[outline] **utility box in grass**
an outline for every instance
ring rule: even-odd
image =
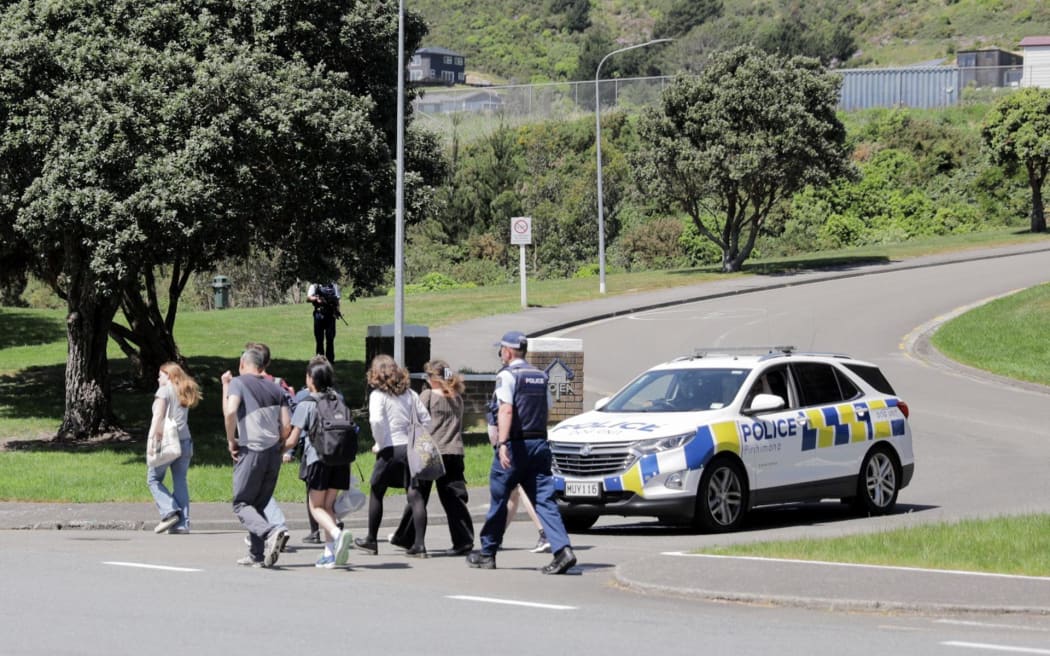
[[[430,359],[430,340],[428,327],[420,325],[404,325],[404,365],[411,374],[422,373],[424,366]],[[394,356],[394,324],[368,325],[366,336],[365,371],[367,372],[375,356],[381,354]],[[423,388],[425,378],[414,377],[412,383],[413,388],[418,392]]]

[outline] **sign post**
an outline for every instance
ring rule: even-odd
[[[527,308],[526,277],[526,253],[525,246],[531,244],[532,230],[532,217],[512,217],[511,222],[511,245],[520,245],[519,270],[521,293],[521,308]]]

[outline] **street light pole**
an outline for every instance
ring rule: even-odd
[[[599,90],[601,66],[612,56],[629,50],[674,40],[669,38],[650,40],[650,41],[622,48],[606,54],[600,61],[597,67],[595,77],[595,104],[596,126],[597,178],[598,243],[599,247],[599,294],[606,294],[605,238],[603,198],[603,187],[601,141],[600,96]]]
[[[394,326],[394,358],[399,366],[405,366],[404,339],[404,185],[404,99],[405,95],[404,64],[405,37],[404,32],[404,0],[399,0],[398,27],[398,61],[397,84],[396,133],[396,192],[395,215],[395,283]]]

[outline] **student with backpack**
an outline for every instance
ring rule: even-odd
[[[291,421],[292,430],[284,445],[286,449],[293,448],[302,440],[303,446],[303,462],[306,468],[305,480],[308,490],[308,506],[311,515],[328,537],[322,555],[314,565],[320,568],[332,568],[346,565],[352,538],[350,531],[339,528],[334,510],[335,501],[340,492],[350,487],[350,463],[355,458],[357,443],[357,427],[352,420],[349,410],[333,389],[334,371],[330,363],[322,358],[314,358],[307,367],[306,380],[310,395],[299,402]]]

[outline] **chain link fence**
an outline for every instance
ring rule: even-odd
[[[421,124],[448,138],[455,134],[462,140],[489,134],[501,125],[510,127],[553,120],[572,120],[593,115],[596,102],[595,81],[496,86],[460,89],[429,87],[414,102],[415,115]],[[850,111],[879,107],[941,108],[974,102],[984,102],[1037,80],[1037,72],[1023,66],[973,67],[940,66],[873,69],[845,69],[834,72],[844,77],[838,109]],[[633,112],[656,105],[663,90],[675,81],[673,76],[600,80],[597,90],[602,112],[614,110]]]

